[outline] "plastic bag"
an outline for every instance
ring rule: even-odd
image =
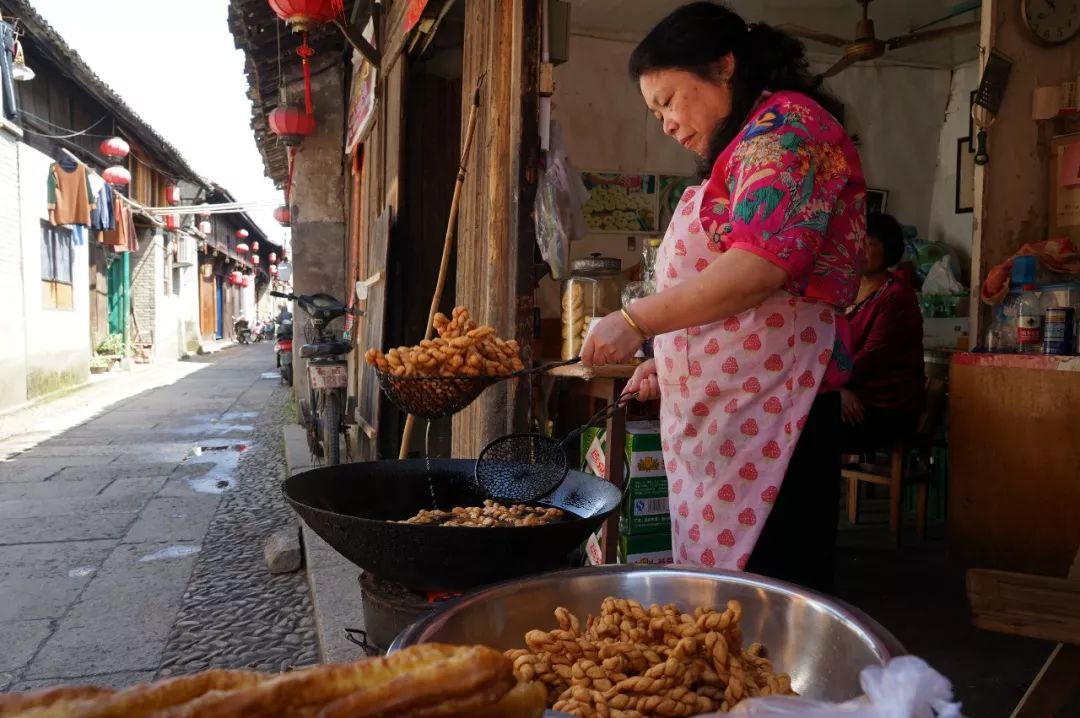
[[[864,692],[862,697],[838,704],[822,702],[799,697],[783,696],[748,699],[738,704],[728,715],[813,718],[935,718],[962,718],[959,703],[954,703],[950,682],[921,659],[913,656],[903,656],[890,660],[886,666],[869,667],[860,672],[860,684]]]
[[[956,278],[950,265],[949,258],[945,257],[934,264],[928,272],[922,286],[922,293],[928,295],[952,295],[965,293],[965,288]]]
[[[538,179],[535,214],[537,242],[544,260],[550,267],[552,277],[557,280],[564,276],[569,262],[569,242],[584,237],[586,226],[582,209],[589,195],[581,179],[581,175],[570,164],[562,145],[558,125],[553,123],[546,169]]]

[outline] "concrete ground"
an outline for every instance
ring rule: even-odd
[[[0,690],[23,689],[64,681],[116,685],[209,666],[278,668],[315,662],[314,633],[306,582],[302,573],[270,577],[262,563],[262,539],[275,529],[296,523],[276,487],[285,473],[280,428],[287,418],[286,391],[276,380],[272,344],[260,344],[105,378],[73,394],[0,418],[0,631],[6,646],[0,654]]]

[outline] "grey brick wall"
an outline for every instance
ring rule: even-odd
[[[156,247],[152,230],[145,230],[139,233],[139,251],[131,257],[131,275],[132,311],[138,330],[138,338],[144,344],[155,343],[156,304],[162,283],[159,266],[160,248]],[[133,330],[133,342],[136,336]]]

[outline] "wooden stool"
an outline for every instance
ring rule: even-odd
[[[907,442],[899,442],[892,447],[888,465],[878,464],[850,466],[842,468],[841,475],[848,483],[848,518],[853,525],[858,523],[859,509],[859,482],[889,487],[889,526],[892,543],[897,548],[900,543],[902,516],[903,489],[906,483],[916,483],[916,529],[921,539],[926,537],[928,493],[928,483],[932,476],[932,471],[909,472],[906,465],[910,446]]]

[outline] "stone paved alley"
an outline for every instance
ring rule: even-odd
[[[304,572],[271,576],[263,562],[263,541],[273,530],[296,524],[277,487],[285,471],[280,428],[288,411],[287,392],[276,379],[272,344],[257,344],[179,363],[148,367],[100,381],[76,393],[0,419],[0,489],[0,637],[0,691],[82,680],[103,685],[127,685],[139,680],[214,666],[276,670],[314,663],[318,656]]]

